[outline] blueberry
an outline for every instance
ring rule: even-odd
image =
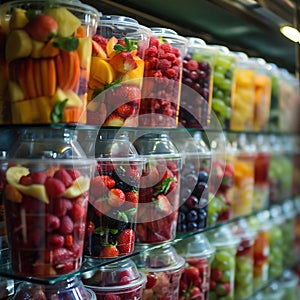
[[[179,208],[179,212],[183,212],[181,213],[186,214],[189,212],[189,208],[184,204]]]
[[[177,231],[180,232],[186,232],[187,228],[188,227],[184,224],[178,224],[177,227]]]
[[[198,177],[198,182],[202,182],[207,183],[208,181],[208,173],[206,171],[202,170],[200,172],[199,170]]]
[[[183,223],[185,221],[186,217],[184,213],[179,211],[178,216],[178,223]]]
[[[185,175],[184,182],[184,186],[188,186],[186,187],[191,188],[193,189],[196,186],[198,178],[197,178],[196,174],[190,174],[186,176]]]
[[[191,210],[187,215],[187,220],[191,222],[196,221],[198,217],[198,214],[196,210]]]
[[[189,222],[187,225],[187,230],[190,231],[196,231],[198,228],[198,224],[195,222]]]
[[[195,191],[196,194],[200,197],[201,197],[203,193],[208,187],[207,183],[203,182],[199,182],[196,186],[194,191]]]
[[[198,199],[198,198],[192,195],[188,197],[185,203],[186,206],[191,209],[196,209],[194,208],[198,207],[199,200]]]

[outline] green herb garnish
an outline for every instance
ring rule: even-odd
[[[132,41],[126,38],[124,38],[125,46],[118,44],[114,45],[114,49],[116,53],[116,54],[123,51],[129,52],[135,50],[137,50],[137,43],[136,41]]]
[[[79,44],[79,39],[72,36],[68,37],[56,37],[53,42],[53,46],[62,50],[69,51],[73,51],[77,49]]]
[[[68,98],[66,98],[66,99],[56,104],[55,105],[51,113],[51,120],[55,123],[63,122],[64,120],[64,110],[68,100]]]

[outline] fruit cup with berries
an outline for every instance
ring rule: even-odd
[[[216,50],[211,47],[208,47],[204,41],[198,38],[187,37],[188,45],[188,49],[183,59],[182,84],[179,115],[179,121],[185,128],[195,128],[206,129],[210,121],[210,117],[213,82],[213,69]]]
[[[5,216],[11,260],[11,267],[13,272],[19,275],[37,277],[52,277],[71,273],[81,268],[82,259],[90,180],[95,164],[94,159],[87,159],[82,149],[67,129],[49,129],[31,128],[28,133],[26,129],[21,135],[21,139],[16,142],[8,153],[7,166],[5,173],[4,192]]]
[[[138,254],[133,258],[139,270],[146,275],[146,282],[141,299],[144,300],[150,300],[154,299],[161,300],[169,300],[178,299],[180,278],[184,268],[185,259],[179,255],[173,246],[167,245],[153,249],[149,249],[147,245],[137,245]]]
[[[141,157],[145,159],[145,166],[140,180],[138,213],[137,222],[137,243],[148,244],[152,244],[166,242],[174,239],[176,235],[177,218],[178,214],[179,200],[180,171],[182,159],[181,155],[167,134],[156,134],[152,133],[140,136],[134,143],[135,148]]]
[[[187,41],[184,37],[180,36],[173,30],[166,28],[156,28],[151,28],[152,34],[150,38],[149,46],[145,52],[145,63],[142,96],[139,120],[139,126],[146,127],[161,127],[176,128],[178,124],[178,118],[180,99],[182,68],[182,62],[186,49]]]
[[[235,286],[234,291],[235,299],[247,299],[252,296],[253,290],[253,260],[254,240],[255,232],[251,230],[247,223],[245,219],[240,219],[232,225],[232,233],[240,239],[240,243],[238,244],[236,256],[235,277]]]
[[[127,259],[117,262],[113,262],[105,266],[86,272],[81,275],[81,278],[86,287],[91,290],[96,294],[98,300],[110,300],[108,299],[117,300],[132,300],[130,299],[140,300],[141,298],[142,292],[146,282],[146,278],[145,274],[139,271],[136,265],[133,260]]]
[[[144,70],[144,55],[146,47],[148,47],[149,38],[151,31],[146,27],[141,25],[135,20],[128,17],[113,15],[104,15],[100,17],[97,33],[92,38],[92,46],[91,69],[89,84],[87,113],[88,115],[88,124],[97,125],[114,126],[118,127],[125,126],[137,126],[140,106],[141,92]]]
[[[99,136],[94,145],[97,164],[96,170],[91,182],[90,195],[88,209],[86,232],[84,254],[88,257],[96,259],[101,258],[112,258],[127,255],[132,253],[134,249],[134,243],[136,239],[135,229],[137,214],[137,208],[139,197],[139,187],[143,164],[143,159],[138,157],[136,151],[125,134],[114,137],[104,133]]]
[[[209,241],[215,248],[215,254],[212,261],[211,266],[210,286],[209,295],[209,299],[223,299],[234,300],[235,269],[236,261],[236,254],[238,245],[240,241],[238,237],[232,235],[232,231],[228,225],[224,225],[217,229],[208,232],[206,235]]]
[[[176,133],[177,137],[175,141],[177,147],[184,158],[184,162],[181,171],[180,194],[180,205],[178,213],[177,228],[177,234],[183,234],[189,232],[194,232],[206,228],[208,216],[208,195],[209,189],[208,184],[208,180],[211,167],[211,157],[210,152],[203,140],[200,134],[194,134],[194,136],[185,137]],[[181,142],[186,139],[185,143]]]
[[[7,94],[5,98],[10,107],[11,117],[11,123],[16,124],[49,123],[86,123],[86,116],[87,92],[90,68],[90,58],[92,50],[92,35],[96,30],[99,14],[96,8],[83,4],[79,1],[66,3],[60,0],[51,1],[51,3],[40,1],[28,1],[24,2],[14,1],[3,4],[0,9],[0,24],[4,27],[5,39],[5,59],[8,72]]]
[[[175,244],[176,251],[185,259],[185,264],[183,272],[180,279],[179,290],[179,299],[182,300],[195,299],[208,300],[210,283],[210,264],[214,255],[215,249],[208,241],[206,237],[202,234],[198,234],[183,240]]]

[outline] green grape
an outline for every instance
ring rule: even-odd
[[[219,296],[225,296],[227,292],[226,289],[226,287],[222,284],[217,284],[216,288],[215,291],[216,289],[216,294]]]
[[[224,282],[230,282],[232,278],[231,278],[233,274],[232,271],[227,270],[227,271],[222,272],[222,274],[221,281]]]
[[[218,72],[215,72],[214,75],[214,84],[218,86],[222,83],[225,79],[223,74]]]
[[[216,58],[215,65],[223,67],[224,69],[228,69],[232,68],[232,62],[228,57],[220,56]]]
[[[225,104],[222,100],[215,98],[213,98],[212,101],[212,109],[217,112],[219,112],[222,116],[226,116],[227,114],[227,108]]]
[[[216,293],[211,291],[210,293],[209,291],[209,300],[217,300],[218,298],[217,294]]]
[[[221,85],[219,85],[222,90],[231,90],[232,84],[232,80],[228,79],[224,79],[220,84]]]

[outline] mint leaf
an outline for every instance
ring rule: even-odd
[[[68,98],[66,98],[66,99],[56,104],[55,105],[51,113],[51,119],[53,122],[54,123],[58,123],[64,121],[64,110],[68,100]]]
[[[123,51],[128,52],[135,50],[137,50],[137,43],[136,41],[132,41],[126,38],[124,38],[124,41],[126,46],[120,45],[121,44],[116,44],[114,45],[114,49],[116,53],[116,54]]]
[[[73,51],[77,49],[79,44],[79,39],[72,36],[68,37],[56,37],[53,42],[53,46],[62,50],[69,51]]]
[[[167,194],[170,188],[171,182],[176,181],[176,178],[172,177],[169,177],[165,178],[162,182],[161,187],[158,191],[154,193],[154,196],[156,196],[162,193],[165,194]]]

